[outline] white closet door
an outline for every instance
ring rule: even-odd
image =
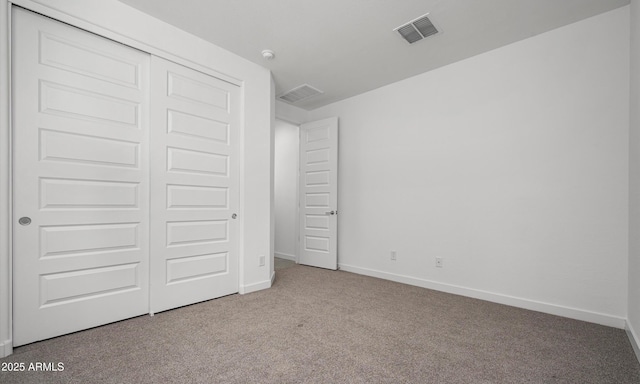
[[[238,149],[240,107],[238,87],[202,73],[156,57],[152,57],[151,81],[152,85],[151,166],[152,193],[151,198],[151,312],[157,312],[238,292],[238,220],[234,218],[238,208]]]
[[[14,285],[14,347],[23,344],[143,314],[148,312],[148,146],[148,79],[149,56],[136,50],[30,12],[14,7],[12,38],[14,205],[13,219]]]

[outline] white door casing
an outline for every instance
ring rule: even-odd
[[[14,316],[13,325],[15,346],[143,314],[148,312],[149,237],[148,172],[148,83],[149,55],[117,43],[21,9],[14,7],[12,24],[13,140],[13,191]],[[23,217],[32,219],[28,226],[17,222]]]
[[[300,173],[299,180],[300,184],[299,233],[299,263],[333,270],[337,269],[337,238],[338,208],[337,195],[338,173],[338,118],[329,118],[322,120],[302,124],[300,128]]]
[[[238,211],[239,200],[238,147],[240,116],[240,90],[237,86],[194,70],[154,56],[151,65],[152,100],[151,127],[151,240],[151,313],[239,292],[238,220],[234,216]]]

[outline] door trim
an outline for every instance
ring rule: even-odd
[[[11,130],[11,55],[10,47],[11,33],[11,3],[6,0],[0,0],[0,24],[5,25],[0,30],[0,57],[5,59],[0,61],[0,81],[9,85],[0,89],[0,135],[0,280],[0,338],[0,357],[8,356],[13,353],[12,334],[12,299],[13,295],[12,288],[12,227],[11,223],[12,213],[12,171],[13,167],[11,145],[12,141]]]

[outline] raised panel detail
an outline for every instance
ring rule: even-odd
[[[40,61],[42,64],[77,73],[113,83],[137,88],[139,85],[139,70],[138,65],[113,56],[107,53],[98,51],[92,48],[55,36],[41,32],[40,37]]]
[[[323,148],[321,149],[311,150],[307,151],[307,165],[313,164],[324,163],[328,162],[329,160],[329,149],[327,148]]]
[[[206,243],[211,243],[215,242],[228,241],[228,220],[215,220],[211,221],[167,222],[167,246],[182,246]]]
[[[101,253],[135,249],[139,247],[138,223],[127,223],[125,224],[74,225],[70,226],[44,226],[40,228],[40,251],[42,257],[46,257],[70,255],[85,253]]]
[[[115,123],[138,127],[138,103],[88,91],[42,81],[40,83],[40,112],[66,117],[100,122]]]
[[[114,294],[135,289],[139,289],[138,264],[130,264],[51,274],[40,276],[40,299],[41,307],[64,304],[81,300],[93,298],[101,295]]]
[[[314,207],[329,207],[329,193],[307,193],[305,196],[305,207],[313,208]]]
[[[128,208],[139,208],[138,183],[96,181],[67,179],[50,179],[44,178],[40,180],[40,200],[42,209],[75,209],[82,208],[105,209]]]
[[[171,72],[168,75],[169,80],[168,85],[168,96],[171,97],[184,100],[191,102],[201,103],[222,109],[228,112],[229,98],[229,93],[225,90],[210,85],[193,79],[184,77]]]
[[[109,139],[92,136],[40,129],[40,160],[73,162],[124,167],[138,167],[139,151],[139,143]]]
[[[228,208],[228,188],[195,186],[181,185],[167,185],[167,208],[172,209],[186,209],[190,208],[207,209],[224,209]]]
[[[202,139],[207,139],[223,143],[229,145],[229,124],[222,122],[194,115],[176,111],[168,110],[168,132],[178,134],[189,136]]]
[[[305,249],[312,251],[329,252],[329,238],[324,237],[310,236],[305,236]]]
[[[314,171],[312,172],[306,172],[306,186],[314,186],[329,185],[329,171]]]
[[[325,215],[316,215],[307,214],[305,217],[305,229],[316,229],[329,230],[329,216]]]
[[[213,276],[228,272],[228,252],[187,257],[167,260],[167,284],[184,282]]]
[[[307,143],[310,143],[319,141],[328,140],[329,138],[329,131],[328,127],[324,126],[322,127],[313,128],[308,130],[307,131]]]
[[[169,147],[167,150],[168,171],[224,176],[228,176],[228,156],[190,150],[174,148]]]

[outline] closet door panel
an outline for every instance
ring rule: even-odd
[[[104,38],[15,7],[12,14],[13,185],[14,213],[13,218],[14,346],[20,345],[143,314],[149,312],[149,234],[148,93],[149,55]]]
[[[238,170],[239,88],[216,78],[157,57],[152,57],[151,70],[152,89],[151,166],[152,193],[151,198],[151,312],[157,312],[238,292],[238,222],[233,216],[238,210]]]

